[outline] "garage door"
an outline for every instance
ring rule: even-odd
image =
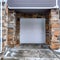
[[[43,18],[20,18],[20,41],[21,45],[23,43],[45,43],[46,38],[45,31],[45,19]]]

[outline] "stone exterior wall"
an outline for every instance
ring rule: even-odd
[[[50,14],[50,25],[51,37],[51,43],[50,47],[53,49],[58,49],[60,46],[59,38],[60,36],[60,27],[59,14],[59,9],[51,9]]]
[[[47,44],[50,45],[50,48],[52,48],[52,49],[57,49],[60,48],[59,37],[60,36],[60,21],[59,21],[59,9],[52,9],[50,11],[48,14],[42,15],[41,14],[35,13],[34,14],[26,14],[26,13],[17,13],[14,10],[10,10],[8,11],[8,15],[6,15],[8,17],[7,19],[5,18],[3,19],[3,26],[4,26],[4,23],[6,27],[7,30],[4,31],[8,31],[8,34],[3,33],[3,39],[4,39],[4,36],[7,36],[7,39],[5,39],[6,42],[4,44],[8,43],[7,44],[9,47],[20,46],[20,40],[19,39],[20,39],[19,34],[20,33],[20,17],[23,17],[23,18],[46,18],[46,42]],[[5,29],[5,26],[3,30]],[[7,23],[8,25],[6,25]],[[5,20],[6,19],[6,20]],[[4,21],[5,21],[5,22]]]

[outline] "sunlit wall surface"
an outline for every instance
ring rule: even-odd
[[[2,50],[2,38],[1,33],[2,35],[1,30],[2,32],[2,28],[1,25],[2,27],[1,23],[2,17],[1,18],[2,8],[1,6],[2,4],[1,0],[0,1],[0,54]]]

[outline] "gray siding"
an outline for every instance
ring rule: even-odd
[[[54,7],[56,4],[56,0],[8,0],[8,6],[11,7]]]
[[[60,8],[60,0],[58,0],[59,10]]]

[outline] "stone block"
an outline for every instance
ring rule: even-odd
[[[59,43],[51,43],[50,48],[53,49],[58,49],[60,45]]]
[[[55,32],[54,30],[54,36],[58,36],[60,33],[60,31],[56,30]]]
[[[59,28],[60,26],[60,24],[58,23],[53,23],[52,25],[51,23],[51,28]]]

